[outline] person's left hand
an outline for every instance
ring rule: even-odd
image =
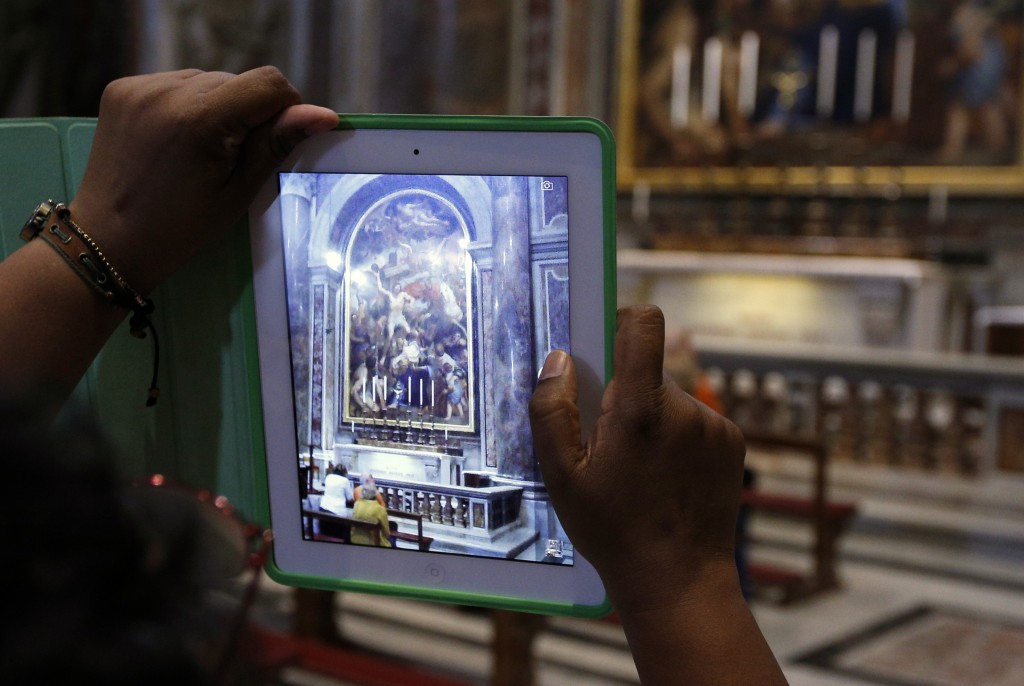
[[[242,214],[269,173],[304,137],[336,127],[338,115],[326,108],[300,104],[300,94],[275,67],[262,67],[238,75],[190,70],[130,77],[112,82],[103,93],[94,144],[80,189],[71,205],[72,214],[132,286],[144,293],[159,283],[208,242],[223,234]]]

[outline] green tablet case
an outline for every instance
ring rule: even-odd
[[[160,400],[153,408],[144,405],[152,360],[151,346],[130,336],[126,322],[112,337],[75,391],[73,402],[87,407],[114,442],[123,476],[132,477],[159,472],[188,484],[224,494],[247,516],[265,522],[269,518],[264,454],[249,241],[243,222],[224,240],[193,260],[152,294],[156,307],[153,319],[161,338]],[[70,200],[82,179],[95,129],[94,119],[0,119],[0,259],[22,245],[17,233],[35,206],[43,199]],[[549,131],[587,131],[600,138],[604,160],[604,223],[600,234],[606,248],[604,305],[607,319],[606,378],[610,378],[615,302],[614,204],[615,200],[614,143],[609,129],[599,121],[582,118],[484,117],[426,117],[395,115],[343,115],[340,128],[384,128]],[[598,617],[609,612],[609,605],[582,607],[356,582],[343,585],[351,590],[527,611]],[[287,577],[287,582],[336,589],[339,584]]]

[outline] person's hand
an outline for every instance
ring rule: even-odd
[[[304,137],[336,127],[339,117],[327,108],[301,104],[298,92],[275,67],[263,67],[238,75],[190,70],[130,77],[112,82],[103,93],[95,139],[81,186],[71,205],[72,216],[90,234],[130,285],[145,293],[205,245],[225,233],[242,214],[269,173]]]
[[[724,580],[730,591],[737,582],[734,557],[735,526],[742,483],[744,440],[735,425],[680,390],[663,372],[664,318],[655,306],[626,308],[619,311],[614,354],[614,377],[604,393],[601,414],[591,435],[581,446],[575,370],[569,355],[557,350],[546,361],[530,406],[535,447],[541,470],[557,514],[575,547],[596,567],[616,608],[660,608],[684,602]]]

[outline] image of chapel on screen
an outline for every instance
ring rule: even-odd
[[[573,552],[541,484],[528,423],[528,404],[540,368],[551,349],[569,349],[569,316],[567,178],[563,177],[282,173],[281,200],[297,431],[296,457],[301,481],[297,495],[306,539],[572,565]]]

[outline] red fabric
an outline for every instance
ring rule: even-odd
[[[748,489],[742,493],[741,502],[748,506],[796,516],[813,517],[815,505],[813,500],[790,496],[771,494]],[[824,507],[824,514],[827,519],[843,519],[853,516],[857,510],[855,505],[847,503],[826,503]]]
[[[436,674],[421,668],[383,657],[362,652],[357,649],[335,646],[309,638],[298,637],[273,631],[264,627],[252,626],[247,636],[246,653],[257,669],[270,671],[279,670],[290,666],[327,677],[362,686],[407,686],[412,683],[421,686],[470,686],[470,682]]]

